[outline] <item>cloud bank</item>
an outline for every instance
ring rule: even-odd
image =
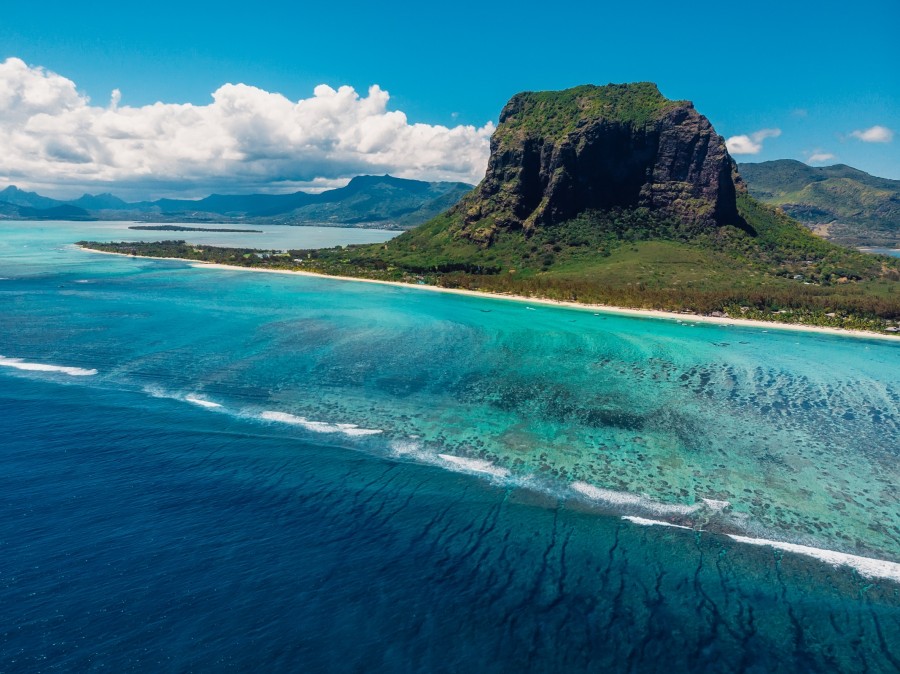
[[[884,126],[876,125],[866,129],[852,131],[849,135],[864,142],[873,143],[890,143],[893,139],[894,131]]]
[[[389,94],[374,84],[363,97],[348,85],[335,89],[323,84],[315,88],[313,97],[296,101],[246,84],[225,84],[215,91],[209,105],[160,103],[138,107],[121,106],[121,91],[113,90],[108,106],[93,105],[71,80],[43,68],[30,66],[16,58],[8,58],[0,67],[0,182],[53,192],[100,191],[111,188],[117,192],[153,196],[220,191],[253,191],[279,186],[287,188],[336,186],[356,175],[388,173],[407,178],[477,182],[484,176],[493,124],[449,127],[409,122],[404,112],[388,110]]]
[[[753,154],[751,155],[759,154],[763,148],[763,141],[768,138],[778,138],[781,134],[781,130],[776,128],[762,129],[751,134],[747,135],[738,135],[730,137],[726,140],[726,145],[729,152],[734,155]]]

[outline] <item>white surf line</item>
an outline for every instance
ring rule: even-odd
[[[783,551],[812,557],[836,567],[841,566],[851,567],[865,577],[888,579],[900,583],[900,563],[893,562],[811,547],[802,545],[728,534],[729,537],[738,542],[758,546],[766,546]]]
[[[705,498],[701,498],[701,500],[711,511],[718,512],[723,510],[732,504],[728,501],[724,500],[720,500]]]
[[[63,373],[72,376],[87,376],[96,375],[98,371],[95,369],[89,369],[40,363],[28,362],[20,358],[9,358],[4,356],[0,356],[0,366],[12,368],[24,371],[55,372]]]
[[[341,433],[353,437],[379,434],[383,432],[381,429],[369,429],[361,428],[357,425],[344,423],[334,424],[324,422],[308,420],[308,419],[287,413],[274,411],[264,411],[258,417],[270,421],[275,421],[300,426],[308,430],[319,433]]]
[[[506,477],[510,474],[508,469],[498,466],[486,460],[466,458],[447,454],[437,454],[439,458],[447,462],[466,470],[474,472],[490,474],[496,477]]]
[[[641,526],[661,526],[694,531],[691,527],[671,523],[662,521],[644,518],[636,516],[629,516],[627,515],[620,518]]]
[[[209,408],[220,408],[223,406],[221,404],[210,401],[203,399],[197,397],[192,395],[188,395],[183,399],[190,403],[198,405],[202,407]]]
[[[769,547],[783,551],[810,557],[829,564],[834,567],[849,567],[868,578],[878,578],[890,580],[900,583],[900,563],[860,556],[807,546],[765,539],[760,539],[732,534],[725,534],[730,538],[737,542],[751,545]],[[620,518],[641,526],[661,526],[696,531],[689,527],[651,519],[627,515]]]
[[[701,505],[668,504],[653,500],[646,496],[637,494],[600,488],[585,482],[577,481],[570,485],[573,490],[592,500],[599,501],[618,506],[633,506],[659,514],[688,515],[700,509]]]

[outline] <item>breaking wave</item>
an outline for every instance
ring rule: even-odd
[[[19,358],[9,358],[4,356],[0,356],[0,366],[13,368],[24,371],[55,372],[66,374],[72,376],[92,376],[99,372],[95,369],[88,369],[76,367],[55,365],[42,363],[29,362]]]
[[[641,526],[661,526],[681,529],[692,530],[691,527],[685,526],[662,521],[627,515],[622,517],[623,520],[626,520]]]
[[[209,408],[220,408],[223,406],[221,404],[210,401],[203,399],[197,397],[192,395],[188,395],[184,397],[184,400],[188,402],[202,407]]]
[[[341,433],[353,437],[381,434],[383,430],[361,428],[355,424],[339,423],[335,424],[324,422],[309,420],[305,418],[287,413],[274,411],[264,411],[258,416],[262,419],[300,426],[310,431],[318,433]]]
[[[807,546],[765,539],[752,538],[733,534],[727,534],[730,538],[738,542],[758,546],[766,546],[783,551],[811,557],[835,566],[844,566],[852,568],[865,577],[888,579],[900,583],[900,563],[876,559]]]
[[[505,468],[498,466],[491,462],[485,460],[468,458],[445,454],[438,454],[437,456],[444,461],[467,472],[483,473],[502,478],[509,476],[509,470]]]
[[[599,501],[613,506],[638,508],[643,511],[661,515],[689,515],[700,509],[701,505],[668,504],[653,500],[646,496],[637,494],[600,488],[585,482],[577,481],[570,485],[573,490],[594,501]]]

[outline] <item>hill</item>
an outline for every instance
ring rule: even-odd
[[[162,199],[150,202],[128,203],[110,194],[86,195],[72,201],[61,201],[18,189],[12,186],[0,192],[0,218],[14,219],[109,220],[129,219],[150,222],[243,222],[259,224],[361,226],[365,225],[400,229],[413,227],[437,215],[456,203],[472,186],[462,183],[417,181],[384,176],[360,176],[354,178],[344,187],[315,194],[301,191],[290,194],[213,195],[197,200]]]
[[[446,212],[384,244],[255,256],[246,251],[187,246],[181,243],[87,245],[113,251],[200,259],[246,266],[264,266],[527,295],[571,301],[738,316],[872,329],[892,329],[900,317],[900,260],[853,251],[820,239],[793,219],[749,195],[722,138],[690,102],[667,100],[652,83],[587,86],[561,91],[516,94],[505,107],[492,140],[487,176],[476,188]]]
[[[779,160],[766,162],[740,164],[740,171],[752,195],[760,200],[780,207],[788,214],[830,240],[851,246],[875,246],[900,248],[900,181],[876,177],[854,168],[841,164],[824,167],[812,167],[795,160]]]

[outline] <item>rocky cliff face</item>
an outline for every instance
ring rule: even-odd
[[[502,111],[499,125],[491,141],[491,155],[486,176],[476,190],[457,207],[462,218],[462,235],[487,244],[500,229],[521,229],[527,232],[537,227],[564,222],[589,209],[632,208],[645,207],[662,216],[676,218],[690,226],[704,228],[737,223],[736,190],[743,189],[734,162],[728,154],[724,140],[690,102],[666,100],[652,83],[601,86],[586,86],[559,92],[522,93],[514,96]]]

